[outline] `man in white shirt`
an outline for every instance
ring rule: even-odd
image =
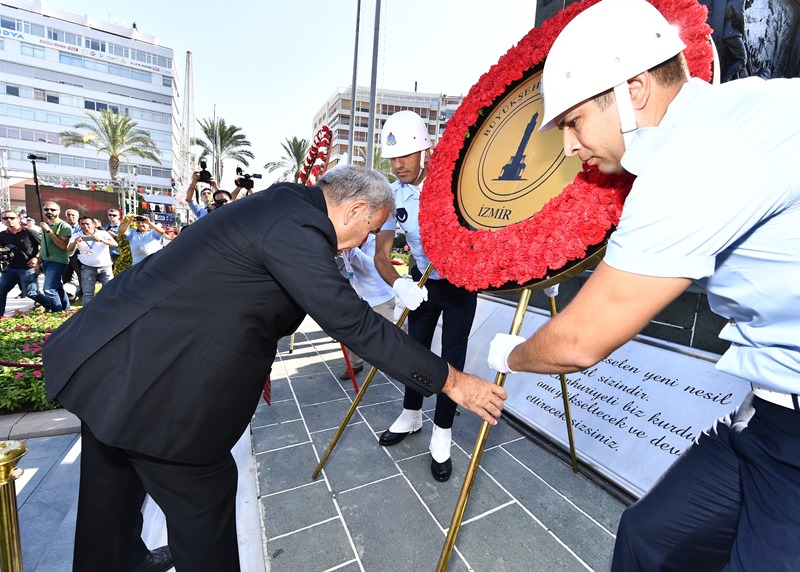
[[[76,255],[81,263],[81,281],[84,287],[82,299],[84,307],[93,299],[97,282],[104,286],[113,278],[113,273],[110,247],[116,247],[118,242],[106,231],[97,229],[93,218],[88,216],[79,217],[80,230],[74,234],[67,248],[68,253]]]

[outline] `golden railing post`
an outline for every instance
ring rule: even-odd
[[[319,463],[312,474],[312,479],[317,479],[321,471],[324,467],[329,457],[359,404],[369,385],[377,372],[377,368],[372,366],[366,378],[337,430],[329,444]],[[421,289],[434,269],[430,263],[417,284]],[[396,323],[397,328],[401,328],[405,321],[409,313],[408,308],[405,308]]]
[[[575,474],[579,472],[572,425],[570,404],[568,394],[568,390],[566,374],[559,374],[562,393],[562,397],[565,411],[565,420],[569,445],[572,469]],[[557,316],[557,309],[555,297],[557,293],[557,288],[552,296],[549,292],[545,294],[549,297],[551,317]]]
[[[484,421],[481,426],[456,506],[436,570],[440,572],[446,572],[469,499],[489,433],[491,426],[488,422]],[[520,297],[509,333],[517,336],[521,330],[523,320],[527,309],[531,294],[530,288],[523,288],[520,293]],[[497,373],[494,383],[502,387],[505,383],[506,373]]]
[[[23,470],[16,467],[17,461],[29,451],[23,441],[1,441],[0,446],[0,552],[3,556],[0,560],[0,568],[4,572],[23,572],[22,556],[17,508],[15,480],[22,475]]]

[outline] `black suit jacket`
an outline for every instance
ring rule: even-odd
[[[278,339],[295,331],[307,313],[331,336],[343,342],[392,377],[427,395],[442,389],[449,366],[369,308],[337,270],[334,258],[338,244],[320,188],[281,184],[221,208],[195,222],[165,248],[114,278],[94,299],[52,334],[44,346],[45,379],[49,398],[57,398],[88,425],[96,437],[107,444],[174,461],[190,463],[213,462],[229,451],[250,421],[275,355]]]

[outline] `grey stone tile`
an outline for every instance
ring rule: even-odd
[[[275,393],[273,393],[273,400],[269,406],[261,399],[251,422],[254,428],[262,426],[291,421],[300,419],[300,413],[296,403],[293,399],[279,400],[275,400]]]
[[[399,470],[392,460],[378,444],[368,426],[364,422],[349,425],[343,433],[337,445],[329,457],[324,469],[325,474],[333,491],[342,491],[381,479],[386,478],[399,474]],[[321,457],[334,434],[334,430],[312,434],[316,449]]]
[[[553,490],[554,483],[544,483],[529,472],[500,448],[485,453],[483,463],[490,472],[500,478],[506,488],[515,498],[541,521],[545,527],[568,545],[582,559],[595,570],[604,570],[609,568],[613,551],[614,540],[612,536],[613,529],[604,529],[592,520],[593,516],[588,511],[580,510],[562,495]],[[579,475],[566,475],[565,479],[582,481],[581,487],[592,489],[592,485]],[[607,496],[601,490],[595,489],[595,500],[598,505],[602,505],[602,497]],[[595,513],[601,509],[597,506],[593,506]]]
[[[585,572],[586,568],[576,559],[544,529],[540,526],[518,505],[514,504],[463,525],[459,532],[455,546],[464,556],[473,570],[492,572],[532,572],[536,571]]]
[[[309,442],[309,438],[308,433],[301,419],[298,418],[294,420],[275,424],[252,428],[252,433],[255,453],[259,453],[293,445]]]
[[[445,539],[444,533],[432,518],[404,478],[394,478],[342,493],[337,496],[342,513],[362,561],[365,570],[372,572],[420,571],[434,570]]]
[[[269,565],[271,572],[322,572],[355,560],[356,556],[347,537],[343,524],[337,519],[281,538],[268,540]]]
[[[390,381],[379,371],[373,379],[362,397],[360,405],[367,405],[389,401],[393,401],[402,400],[404,393],[401,384],[399,389],[395,383]],[[348,388],[348,381],[342,384],[344,391],[352,398],[356,397],[351,383]],[[364,379],[359,379],[359,388],[363,383]]]
[[[77,507],[79,472],[79,463],[54,464],[50,467],[42,468],[42,474],[40,479],[28,483],[25,488],[31,487],[28,495],[23,504],[18,504],[18,511],[21,543],[26,570],[35,570],[39,562],[52,544],[59,541],[59,534],[65,530],[70,537],[69,552],[71,557],[71,540],[74,536],[74,514],[71,523],[67,518]]]
[[[425,454],[397,462],[441,527],[445,529],[449,527],[463,485],[470,460],[468,456],[455,447],[451,451],[451,460],[454,468],[451,477],[447,482],[438,482],[432,476],[430,470],[431,458],[426,449]],[[474,482],[464,516],[465,520],[495,509],[513,499],[486,474],[479,470]]]
[[[474,449],[475,444],[480,432],[483,420],[471,412],[459,408],[460,414],[456,416],[452,431],[452,440],[471,453]],[[486,444],[487,449],[506,443],[514,441],[524,437],[521,433],[507,423],[501,418],[496,425],[490,428],[488,438]]]
[[[281,360],[289,377],[294,380],[303,376],[311,376],[323,374],[332,375],[324,361],[320,360],[318,356],[313,357],[285,359]]]
[[[302,406],[307,404],[320,403],[341,399],[346,396],[332,374],[326,370],[326,371],[300,377],[297,376],[293,377],[291,383],[298,403]]]
[[[573,473],[570,465],[559,459],[529,440],[525,440],[502,446],[507,451],[534,473],[561,493],[611,531],[615,532],[621,514],[625,507],[623,503],[610,495],[582,475]],[[531,474],[520,473],[521,483],[532,481]],[[519,481],[504,477],[502,482],[517,485]]]
[[[311,475],[317,465],[317,461],[311,443],[256,454],[256,461],[258,476],[259,490],[261,494],[265,495],[294,488],[312,482]]]
[[[34,546],[27,546],[23,541],[23,563],[26,570],[38,572],[71,572],[72,568],[74,537],[75,526],[77,517],[77,503],[74,503],[59,526],[52,528],[55,532],[51,542],[43,551]]]
[[[261,500],[264,528],[269,538],[285,535],[338,516],[332,494],[323,480],[319,480],[310,484],[294,489],[266,496],[262,496]]]
[[[17,485],[17,502],[18,508],[23,508],[29,499],[39,497],[54,488],[67,494],[71,492],[70,487],[75,487],[77,492],[77,481],[79,474],[79,462],[77,458],[70,462],[61,462],[67,454],[73,454],[79,450],[79,435],[65,435],[56,437],[48,437],[31,439],[26,442],[29,452],[19,460],[18,467],[23,469],[24,473]]]
[[[302,415],[308,428],[311,433],[338,428],[345,416],[351,405],[349,400],[344,398],[333,401],[322,403],[302,406]],[[350,423],[355,423],[361,420],[357,411],[351,419]]]

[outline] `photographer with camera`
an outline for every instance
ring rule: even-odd
[[[236,189],[233,194],[234,201],[241,189],[246,189],[246,195],[249,195],[253,193],[254,185],[255,181],[252,180],[258,177],[258,179],[262,178],[262,174],[245,174],[241,167],[237,167],[236,170],[237,177],[235,180]]]
[[[0,316],[5,314],[7,294],[16,286],[28,297],[35,300],[37,296],[37,281],[36,266],[38,259],[40,244],[36,234],[22,226],[20,217],[16,212],[9,210],[2,212],[2,222],[6,228],[0,234],[0,266],[2,270],[0,277]]]
[[[132,260],[132,264],[136,264],[140,262],[150,255],[156,252],[162,248],[161,238],[164,234],[164,229],[158,224],[151,221],[147,216],[128,214],[120,226],[119,234],[129,241]],[[130,228],[132,224],[135,224],[134,228]]]
[[[197,219],[201,218],[219,207],[231,202],[236,198],[243,188],[239,184],[239,178],[236,182],[237,186],[233,193],[220,189],[210,173],[205,168],[205,161],[200,161],[201,170],[192,173],[192,180],[187,190],[185,198],[187,205]],[[203,207],[195,201],[195,191],[198,183],[204,183],[209,185],[213,189],[212,200]]]
[[[108,232],[98,229],[94,219],[87,216],[79,217],[80,231],[74,234],[67,248],[69,255],[75,254],[81,263],[81,282],[83,286],[83,294],[82,299],[84,307],[93,299],[96,283],[99,281],[103,287],[113,278],[112,260],[109,247],[117,247],[117,242]]]

